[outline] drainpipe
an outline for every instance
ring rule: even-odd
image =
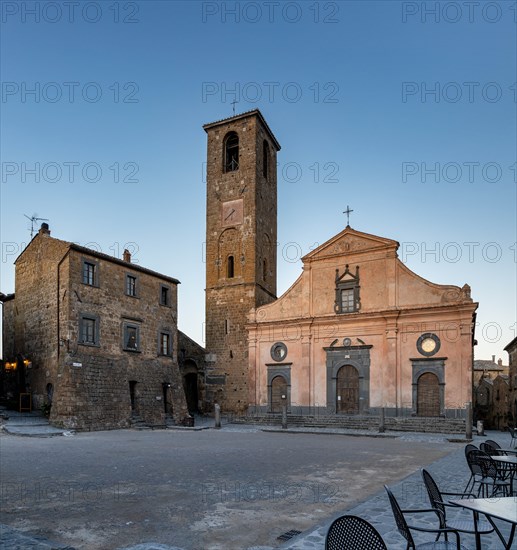
[[[70,252],[70,248],[68,248],[66,252],[57,265],[57,287],[56,291],[57,309],[57,320],[56,318],[57,328],[56,332],[57,336],[57,358],[59,363],[60,353],[60,292],[59,294],[60,288],[60,269],[61,265]]]

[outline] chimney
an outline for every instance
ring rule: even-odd
[[[495,355],[492,355],[492,363],[495,363]]]
[[[502,367],[502,360],[500,357],[498,360],[498,366]]]
[[[130,263],[131,261],[131,254],[128,249],[124,249],[123,254],[123,261]]]
[[[49,225],[46,223],[42,223],[39,232],[39,234],[43,234],[50,235]]]

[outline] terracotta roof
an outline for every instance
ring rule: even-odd
[[[506,366],[504,365],[498,365],[498,363],[496,363],[490,360],[474,360],[474,370],[485,370],[500,371],[504,370]]]

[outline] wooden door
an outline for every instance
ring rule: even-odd
[[[337,377],[337,382],[336,387],[337,391],[336,400],[336,410],[338,413],[357,414],[359,411],[359,377],[357,369],[350,365],[345,365],[338,370]]]
[[[271,412],[277,413],[281,413],[283,404],[286,403],[287,405],[287,385],[286,381],[283,376],[275,376],[271,383]],[[283,400],[282,396],[286,396]]]
[[[438,377],[432,373],[424,373],[419,378],[417,384],[417,416],[434,417],[440,416],[440,391]]]

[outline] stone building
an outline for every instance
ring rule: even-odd
[[[78,245],[51,237],[47,225],[43,224],[39,232],[15,261],[15,294],[4,301],[4,357],[16,364],[19,392],[31,395],[34,408],[51,402],[50,420],[53,424],[83,430],[119,428],[129,426],[133,417],[139,418],[148,424],[165,424],[168,418],[177,423],[186,422],[188,415],[184,391],[178,364],[177,291],[178,280],[133,264],[127,250],[121,260]]]
[[[472,368],[476,303],[470,298],[470,288],[433,284],[412,273],[397,257],[398,242],[356,231],[350,227],[305,257],[302,276],[280,299],[276,299],[277,184],[276,175],[278,143],[260,112],[254,110],[203,126],[207,134],[206,335],[207,359],[205,386],[207,403],[220,402],[224,409],[241,413],[245,411],[279,412],[284,401],[292,410],[331,413],[376,413],[382,407],[392,414],[431,416],[462,416],[466,403],[472,400]]]
[[[249,311],[276,299],[277,185],[276,156],[280,146],[260,112],[255,110],[203,126],[208,138],[207,157],[206,268],[206,346],[208,353],[206,380],[206,399],[211,403],[219,402],[226,411],[244,412],[248,407],[248,350],[246,324]]]
[[[499,375],[508,375],[509,371],[508,365],[503,365],[503,361],[500,357],[496,363],[495,356],[494,354],[491,360],[474,360],[473,369],[473,383],[475,387],[478,384],[482,378],[489,378],[494,379]]]
[[[517,428],[517,336],[503,349],[509,354],[509,392],[508,401],[509,405],[508,418],[508,423],[510,427]]]
[[[391,416],[462,417],[466,403],[472,400],[472,369],[476,303],[471,299],[469,286],[438,285],[421,278],[406,267],[398,258],[399,242],[358,231],[348,227],[304,257],[302,274],[286,293],[273,303],[256,308],[249,316],[249,403],[259,412],[280,412],[283,403],[300,414],[345,415],[377,414],[382,407]]]
[[[210,406],[206,400],[205,371],[205,366],[206,350],[201,346],[181,331],[178,331],[178,359],[180,371],[182,377],[188,410],[191,415],[210,411]]]
[[[473,387],[473,415],[474,421],[482,420],[486,429],[499,429],[506,427],[508,422],[509,406],[509,369],[508,365],[504,365],[500,357],[496,363],[494,354],[491,360],[474,360]]]

